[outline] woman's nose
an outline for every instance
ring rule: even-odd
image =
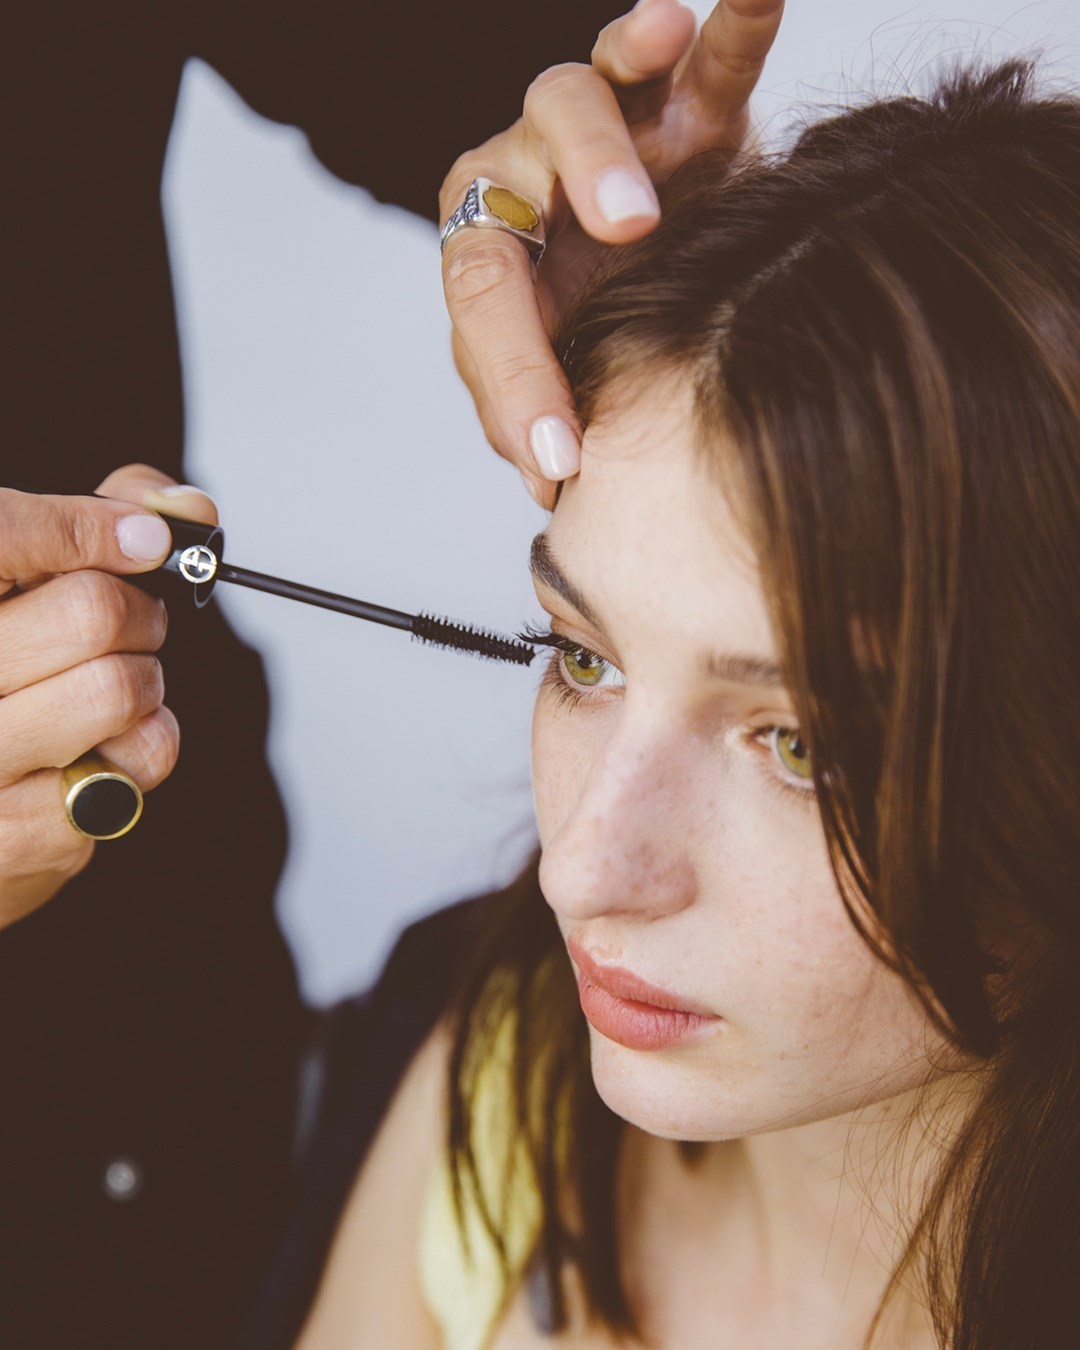
[[[583,776],[580,795],[544,846],[540,869],[541,887],[551,907],[563,918],[582,920],[622,912],[645,920],[671,914],[694,902],[698,883],[690,846],[693,830],[692,774],[685,758],[685,749],[668,730],[633,729],[624,722]]]

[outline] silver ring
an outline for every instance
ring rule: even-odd
[[[440,236],[440,248],[443,252],[450,238],[462,228],[496,228],[513,235],[524,244],[534,262],[539,262],[546,245],[542,212],[536,204],[510,189],[497,184],[486,178],[477,178],[469,185],[462,203],[444,224]]]

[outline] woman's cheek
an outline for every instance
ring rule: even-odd
[[[542,847],[553,837],[578,802],[596,748],[593,744],[595,735],[588,723],[588,716],[559,707],[551,694],[542,689],[538,693],[532,724],[532,774],[535,811],[540,842]]]

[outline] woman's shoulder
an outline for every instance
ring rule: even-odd
[[[395,1150],[383,1142],[391,1131],[401,1135],[401,1147],[428,1145],[390,1125],[420,1093],[438,1086],[448,1044],[445,1033],[438,1030],[460,968],[500,898],[495,894],[462,901],[421,919],[403,931],[373,988],[323,1011],[305,1066],[300,1115],[302,1121],[290,1212],[242,1341],[243,1347],[293,1347],[302,1325],[312,1325],[310,1309],[325,1286],[328,1269],[350,1215],[362,1201],[361,1182],[374,1168],[391,1169],[399,1161]],[[421,1114],[434,1126],[441,1112],[425,1108]]]
[[[540,1200],[531,1163],[513,1125],[513,1095],[515,1016],[508,1010],[487,1046],[470,1091],[468,1149],[476,1167],[455,1179],[448,1144],[449,1067],[455,1040],[451,1016],[438,1017],[404,1072],[348,1196],[298,1350],[329,1350],[342,1344],[378,1344],[381,1350],[423,1350],[424,1346],[471,1350],[486,1345],[525,1269],[537,1236]],[[437,918],[433,927],[409,935],[379,984],[382,989],[410,971],[410,985],[433,952],[443,971],[454,949],[484,922],[485,904],[473,904]],[[494,1222],[498,1240],[484,1215]]]
[[[450,1036],[441,1022],[429,1033],[404,1074],[346,1201],[310,1313],[296,1350],[332,1350],[346,1344],[378,1345],[386,1350],[434,1350],[442,1344],[439,1331],[427,1308],[420,1283],[419,1256],[426,1196],[444,1144],[446,1066],[450,1048]]]

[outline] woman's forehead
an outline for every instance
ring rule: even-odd
[[[758,563],[748,539],[737,521],[716,466],[731,454],[720,432],[713,443],[703,448],[690,390],[686,383],[666,380],[655,389],[610,409],[584,433],[580,475],[565,484],[548,532],[552,540],[563,539],[574,546],[602,536],[604,549],[653,565],[670,564],[687,580],[694,576],[704,580],[730,570],[741,571],[752,585],[759,586]]]
[[[611,623],[632,614],[636,623],[660,619],[715,647],[719,630],[736,628],[742,645],[751,641],[758,650],[775,650],[757,560],[701,450],[689,391],[670,387],[611,411],[585,433],[580,475],[565,486],[545,536],[545,551],[576,589]]]

